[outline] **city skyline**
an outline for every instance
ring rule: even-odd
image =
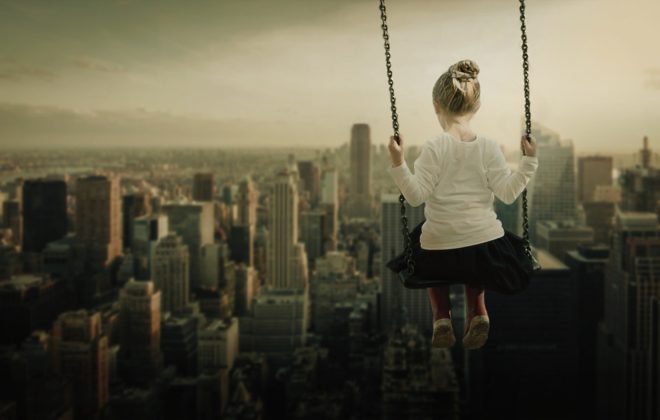
[[[313,147],[337,146],[345,141],[349,124],[360,120],[372,126],[372,144],[386,144],[390,127],[380,23],[376,5],[367,1],[305,2],[291,0],[274,5],[267,2],[203,2],[194,7],[163,1],[157,11],[140,2],[120,1],[93,6],[73,1],[58,3],[57,7],[36,1],[14,2],[0,0],[0,33],[7,41],[0,49],[0,149],[53,146],[86,147],[148,146],[207,147],[306,145]],[[630,140],[649,136],[652,148],[658,149],[660,90],[660,58],[650,55],[660,31],[652,20],[660,13],[660,4],[649,0],[635,0],[634,5],[613,0],[548,0],[528,5],[527,16],[531,66],[532,114],[574,141],[577,154],[596,151],[635,152]],[[517,3],[500,2],[417,1],[388,4],[395,81],[402,132],[410,145],[419,145],[440,129],[430,105],[430,88],[437,77],[452,62],[469,56],[480,65],[484,103],[474,122],[475,129],[513,150],[516,146],[522,109],[522,76]]]

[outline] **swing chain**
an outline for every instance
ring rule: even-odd
[[[530,96],[528,51],[526,30],[525,17],[525,0],[519,0],[521,4],[519,8],[520,12],[522,51],[523,64],[524,86],[525,108],[525,133],[528,139],[531,135],[531,115]],[[529,239],[528,203],[527,200],[527,188],[525,188],[522,193],[523,225],[523,239],[525,248],[525,252],[530,259],[533,259]],[[526,154],[523,148],[522,153]]]
[[[393,74],[391,68],[391,57],[386,12],[384,0],[380,0],[380,4],[379,8],[381,13],[381,27],[383,35],[386,63],[391,109],[392,124],[395,138],[398,142],[399,136],[399,126],[394,89]],[[405,216],[406,209],[404,196],[401,193],[399,197],[400,207],[402,231],[404,239],[404,250],[406,258],[407,269],[411,275],[414,271],[414,261],[412,255],[412,249],[407,217]]]

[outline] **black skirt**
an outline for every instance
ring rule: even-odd
[[[422,249],[419,240],[421,233],[421,227],[424,222],[420,222],[410,233],[413,255],[415,276],[425,279],[430,279],[446,284],[462,284],[473,287],[477,287],[492,291],[509,294],[520,289],[522,284],[527,283],[525,272],[512,241],[517,240],[507,230],[502,237],[490,241],[459,248],[439,250],[430,250]],[[385,264],[389,269],[397,273],[406,267],[404,252]]]

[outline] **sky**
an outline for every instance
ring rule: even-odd
[[[153,147],[254,147],[288,145],[334,148],[348,141],[353,123],[369,123],[374,144],[387,144],[391,128],[378,0],[203,0],[192,2],[162,1],[72,1],[0,0],[0,141],[0,148],[77,146],[96,147],[132,146]],[[660,150],[660,24],[660,1],[654,0],[527,0],[532,118],[574,142],[577,153],[632,152],[640,148],[644,134],[649,136],[651,147]],[[523,97],[518,0],[389,0],[387,4],[397,104],[402,136],[408,145],[420,145],[441,130],[431,105],[431,90],[436,79],[451,64],[466,57],[475,60],[481,68],[482,107],[473,121],[474,131],[515,149],[521,132]]]

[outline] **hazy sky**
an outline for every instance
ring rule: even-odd
[[[231,146],[302,144],[335,147],[348,140],[353,122],[368,122],[374,143],[386,143],[391,130],[378,0],[326,0],[102,1],[0,1],[0,147],[60,145]],[[637,150],[643,135],[649,135],[652,147],[660,150],[660,0],[527,0],[533,118],[575,142],[577,152]],[[523,105],[518,1],[512,0],[389,0],[388,5],[395,82],[402,133],[410,144],[421,144],[440,129],[431,106],[431,89],[437,77],[453,62],[471,57],[481,66],[482,107],[474,122],[476,130],[510,147],[516,147]]]

